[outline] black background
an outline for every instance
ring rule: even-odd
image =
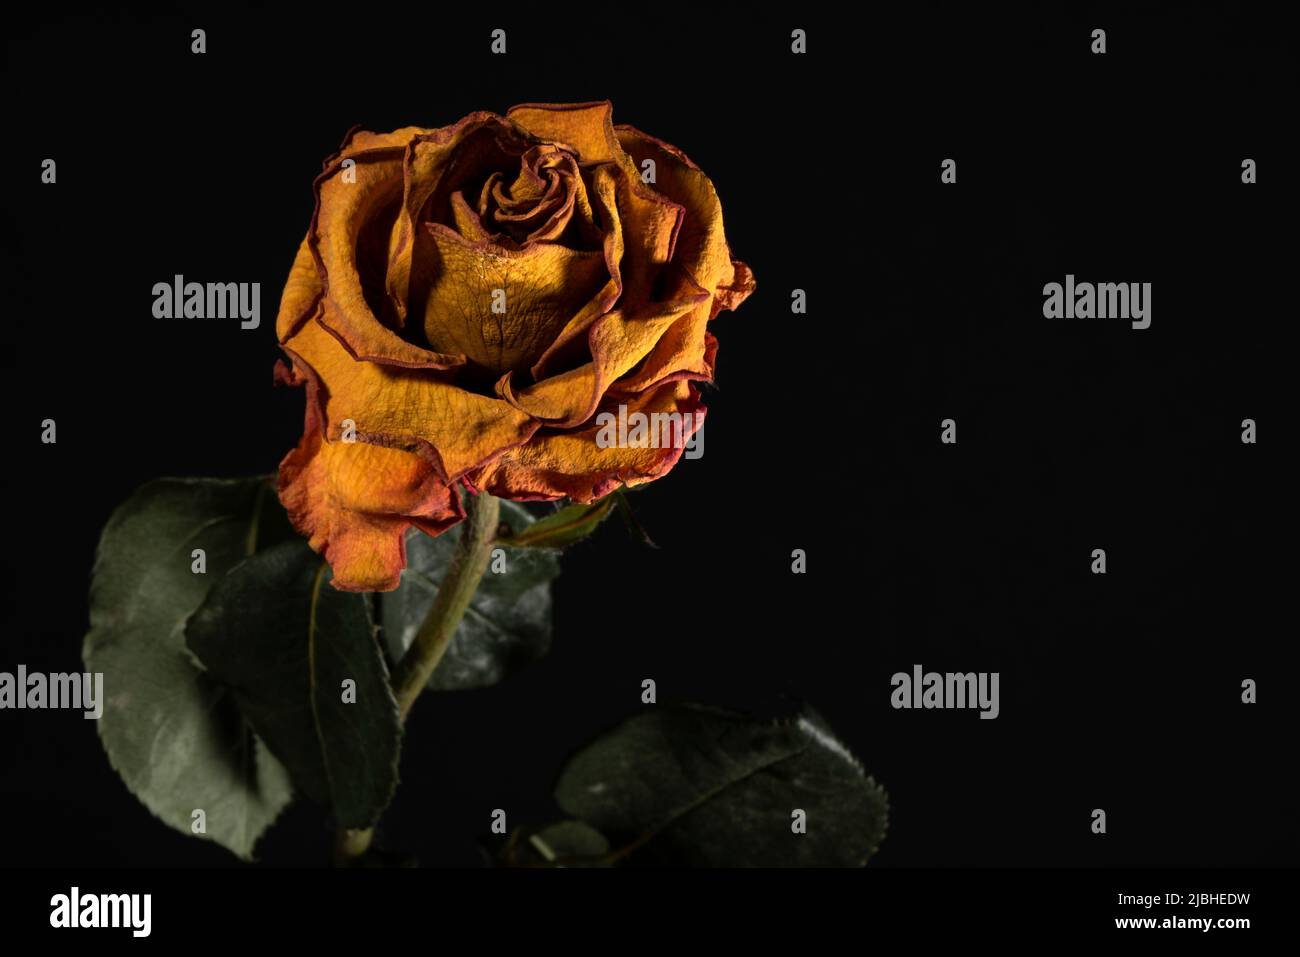
[[[1297,722],[1289,603],[1293,522],[1281,454],[1294,440],[1281,406],[1295,302],[1287,293],[1294,263],[1294,45],[1277,22],[1226,9],[975,16],[922,6],[908,20],[812,10],[500,7],[453,14],[445,5],[203,9],[181,5],[160,16],[94,13],[13,25],[7,37],[3,361],[6,449],[0,670],[79,671],[89,571],[101,525],[138,484],[157,476],[269,473],[301,432],[302,392],[271,389],[277,295],[312,212],[311,180],[349,127],[443,126],[479,108],[502,112],[515,103],[613,100],[615,117],[683,148],[719,188],[732,250],[755,270],[758,292],[712,325],[721,343],[703,454],[633,499],[659,550],[644,549],[613,522],[563,559],[551,656],[494,689],[424,698],[409,723],[399,791],[382,838],[433,865],[475,865],[492,808],[505,807],[513,824],[554,819],[549,787],[566,754],[597,731],[640,708],[640,681],[655,678],[661,696],[760,709],[784,694],[813,703],[891,793],[892,828],[873,865],[1293,865],[1300,843],[1292,783]],[[0,713],[0,864],[235,865],[232,855],[161,826],[114,776],[90,723],[75,712]],[[928,670],[1001,672],[1001,717],[890,708],[890,676],[920,663]],[[151,287],[173,277],[262,283],[262,327],[153,318]],[[1071,272],[1081,281],[1152,282],[1152,328],[1135,332],[1123,320],[1044,320],[1041,287]],[[296,804],[265,838],[260,855],[269,864],[324,863],[331,833],[320,811]],[[958,185],[939,184],[942,158],[958,160]],[[958,445],[939,444],[943,417],[958,420]],[[791,28],[808,30],[809,53],[790,54]],[[58,420],[58,445],[38,442],[43,418]],[[508,55],[489,54],[494,27],[508,30]],[[1259,681],[1259,704],[1240,703],[1242,678]],[[1244,417],[1259,422],[1259,445],[1239,442]],[[808,290],[808,314],[790,314],[791,289]],[[1089,53],[1092,28],[1108,30],[1108,53]],[[1258,161],[1259,184],[1240,183],[1242,158]],[[40,184],[43,158],[58,160],[58,184]],[[808,574],[791,575],[791,549],[807,550]],[[1107,549],[1108,575],[1089,573],[1095,547]],[[207,30],[207,54],[189,53],[194,27]],[[1108,812],[1106,836],[1089,832],[1096,807]]]

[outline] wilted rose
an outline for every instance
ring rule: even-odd
[[[682,447],[601,447],[596,417],[602,410],[703,416],[694,380],[711,380],[717,343],[705,326],[719,311],[736,307],[755,287],[751,271],[728,252],[718,197],[710,180],[680,151],[629,126],[614,126],[609,102],[589,104],[517,106],[503,116],[477,112],[446,128],[353,133],[315,181],[317,208],[284,290],[276,329],[291,366],[276,365],[279,380],[307,386],[305,435],[280,465],[279,493],[295,525],[330,562],[337,588],[372,591],[396,588],[405,560],[404,534],[411,525],[434,536],[464,518],[457,485],[516,500],[592,499],[663,476],[680,458]]]

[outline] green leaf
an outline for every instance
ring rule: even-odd
[[[184,644],[184,622],[202,601],[211,584],[260,545],[294,534],[266,478],[237,479],[160,479],[143,486],[111,516],[102,533],[93,570],[90,597],[90,629],[82,645],[86,670],[104,673],[105,706],[97,727],[109,761],[131,791],[164,823],[185,834],[217,842],[243,859],[251,859],[256,841],[292,797],[288,774],[242,719],[231,695],[198,667]],[[193,549],[204,549],[207,573],[193,573]],[[204,811],[206,833],[192,833],[195,810]]]
[[[560,548],[574,543],[589,536],[614,510],[618,501],[617,495],[608,495],[596,502],[589,504],[572,504],[551,515],[536,521],[527,528],[501,540],[503,544],[518,548],[535,547]]]
[[[557,783],[555,796],[563,811],[600,831],[638,861],[679,866],[862,866],[872,856],[886,832],[888,807],[885,793],[815,714],[807,709],[776,723],[700,705],[654,705],[595,739],[568,762]],[[806,812],[806,833],[794,833],[795,810]]]
[[[331,808],[340,827],[363,828],[374,823],[395,792],[402,727],[365,596],[332,588],[328,566],[299,538],[244,560],[214,587],[187,624],[187,643],[214,679],[232,688],[242,713],[289,771],[295,784],[314,801]],[[353,682],[351,701],[345,682]]]
[[[561,572],[556,550],[502,546],[505,555],[493,558],[446,653],[428,682],[430,690],[466,690],[490,686],[548,653],[551,639],[551,604],[550,583]],[[407,565],[398,590],[378,595],[380,619],[386,645],[393,659],[398,661],[412,642],[430,608],[462,532],[458,526],[435,538],[414,531],[407,537]],[[516,533],[526,530],[534,520],[521,505],[502,500],[501,519]],[[498,570],[504,558],[504,572]]]

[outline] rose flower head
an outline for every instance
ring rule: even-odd
[[[584,503],[665,475],[682,455],[681,443],[598,443],[600,412],[677,413],[695,429],[704,416],[695,382],[712,379],[717,342],[706,326],[721,310],[734,309],[755,287],[750,269],[730,256],[718,197],[709,178],[678,149],[628,126],[614,126],[609,102],[572,105],[520,105],[501,116],[481,111],[443,128],[352,133],[315,181],[316,209],[287,281],[277,319],[277,335],[290,363],[277,363],[277,381],[306,386],[307,408],[303,439],[280,463],[279,495],[295,525],[331,565],[336,588],[382,592],[396,587],[405,561],[405,533],[411,526],[435,536],[464,518],[458,486],[514,500],[572,499]]]

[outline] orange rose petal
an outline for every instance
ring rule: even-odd
[[[345,419],[353,419],[360,441],[412,450],[438,465],[443,481],[452,482],[470,469],[527,440],[539,426],[524,413],[495,398],[469,392],[452,383],[449,375],[354,360],[334,337],[317,322],[308,322],[283,347],[325,383],[324,433],[331,439],[339,437]]]
[[[538,224],[524,237],[527,243],[541,242],[552,243],[560,239],[570,225],[575,204],[575,196],[570,192],[563,201],[552,207],[539,207],[539,215],[530,218]],[[544,211],[545,216],[540,215]]]
[[[435,514],[438,508],[429,509],[429,478],[437,476],[430,462],[412,453],[397,449],[355,442],[325,442],[318,454],[328,468],[332,501],[341,508],[353,511],[403,515],[419,512]],[[438,481],[436,490],[437,501],[446,504],[449,500],[446,485]]]
[[[545,350],[572,314],[573,303],[589,301],[608,280],[604,257],[599,251],[577,251],[553,243],[535,243],[516,250],[486,242],[474,243],[444,225],[428,223],[427,236],[432,249],[429,259],[431,276],[423,323],[429,343],[436,349],[458,352],[495,374],[530,366]]]
[[[277,364],[277,381],[308,387],[304,432],[300,444],[286,455],[279,469],[278,491],[291,522],[332,567],[334,587],[346,591],[388,591],[397,587],[405,563],[405,532],[412,524],[429,534],[439,534],[465,517],[457,492],[441,480],[433,463],[403,450],[359,443],[328,442],[324,435],[324,413],[320,406],[323,390],[316,374],[291,352],[294,362],[292,370]]]
[[[495,192],[500,205],[538,200],[555,187],[555,183],[548,181],[538,170],[554,164],[547,161],[554,157],[566,155],[557,147],[547,144],[531,147],[520,157],[520,166],[513,180],[506,189],[500,182]]]
[[[584,183],[579,176],[575,193],[575,214],[571,220],[577,240],[586,248],[597,246],[603,247],[603,236],[596,222],[595,213]]]
[[[723,310],[734,310],[751,295],[756,287],[756,281],[752,271],[746,264],[737,260],[731,260],[732,271],[729,277],[725,275],[719,285],[715,294],[713,306],[710,313],[710,320]]]
[[[606,166],[598,168],[593,177],[593,185],[596,195],[595,211],[598,215],[604,234],[602,248],[609,279],[597,295],[582,307],[555,337],[533,366],[531,372],[535,380],[543,380],[556,361],[571,355],[578,340],[588,338],[593,322],[610,311],[619,300],[624,290],[620,265],[624,256],[623,229],[617,205],[614,168]]]
[[[376,133],[357,126],[349,130],[338,150],[324,161],[323,169],[327,169],[342,160],[370,150],[398,147],[404,149],[407,143],[416,136],[428,133],[433,131],[420,127],[406,127],[386,133]]]
[[[674,323],[664,334],[637,368],[611,385],[607,393],[635,394],[669,382],[685,380],[698,381],[713,381],[718,340],[707,330],[704,315],[709,308],[707,304],[700,306]]]
[[[682,207],[649,199],[640,188],[639,178],[633,183],[627,171],[613,164],[599,167],[592,173],[596,206],[608,227],[605,254],[612,281],[602,293],[602,302],[617,298],[619,309],[598,313],[585,308],[563,329],[533,369],[536,378],[585,329],[591,363],[570,372],[540,381],[534,386],[517,392],[509,376],[497,385],[499,395],[535,417],[556,425],[577,425],[591,415],[608,385],[639,363],[671,325],[710,296],[681,269],[676,277],[675,299],[650,303],[653,283],[673,253]],[[628,248],[624,237],[635,237]]]
[[[705,326],[723,309],[733,309],[752,293],[755,286],[753,275],[746,265],[737,261],[730,261],[722,278],[726,284],[717,287],[712,298],[675,322],[664,334],[636,370],[618,381],[615,387],[630,392],[638,392],[664,382],[685,378],[712,380],[717,342]]]
[[[493,171],[484,182],[479,195],[477,209],[480,219],[489,215],[492,207],[492,197],[498,186],[503,180],[503,174],[499,171]]]
[[[498,383],[497,391],[506,401],[537,419],[557,427],[570,427],[582,424],[594,413],[606,389],[644,358],[668,329],[682,317],[701,307],[706,308],[710,297],[683,273],[678,273],[675,292],[678,298],[646,304],[638,308],[621,306],[601,316],[592,323],[588,336],[592,360],[584,365],[517,391],[509,374]]]
[[[663,333],[633,371],[619,379],[613,386],[627,392],[638,392],[662,382],[679,378],[712,379],[712,360],[706,356],[706,343],[709,336],[706,327],[714,298],[706,296],[697,305],[676,319]]]
[[[572,192],[564,192],[564,181],[557,179],[540,197],[521,200],[511,197],[494,196],[496,207],[491,218],[497,224],[510,231],[511,235],[526,241],[530,241],[545,233],[554,238],[561,234],[567,226],[573,210],[574,200]],[[500,193],[499,187],[493,192]]]
[[[649,389],[657,389],[668,382],[711,382],[714,378],[714,369],[718,359],[718,337],[709,332],[705,332],[705,354],[694,361],[684,365],[675,372],[647,374],[638,371],[623,377],[608,389],[606,395],[635,395]],[[662,347],[669,336],[676,332],[676,326],[672,326],[655,347],[655,351]],[[647,360],[654,356],[653,351]]]
[[[624,250],[621,270],[624,287],[621,303],[634,305],[650,300],[652,288],[663,265],[673,259],[679,231],[684,217],[684,207],[657,194],[644,185],[631,165],[631,160],[624,156],[622,165],[598,170],[593,180],[599,202],[615,204],[620,213]]]
[[[439,480],[430,462],[401,450],[359,443],[325,442],[317,435],[304,437],[303,443],[286,457],[280,469],[280,496],[295,527],[308,538],[310,546],[322,554],[333,570],[333,585],[343,591],[388,591],[397,587],[405,563],[405,531],[414,524],[435,535],[463,519],[457,493]]]
[[[495,235],[486,229],[478,212],[470,206],[465,199],[462,191],[456,191],[451,198],[451,205],[455,229],[470,242],[474,243],[490,241],[496,239]]]
[[[385,286],[399,322],[405,323],[410,302],[412,277],[420,268],[414,259],[423,216],[431,210],[434,221],[446,222],[441,204],[451,204],[451,195],[466,185],[465,180],[488,159],[506,152],[506,145],[522,154],[529,145],[514,128],[492,113],[476,112],[451,125],[412,137],[403,160],[403,181],[400,205],[392,228]]]
[[[532,147],[521,159],[521,169],[515,182],[507,192],[502,190],[500,178],[496,178],[484,187],[480,202],[482,208],[490,195],[495,201],[494,221],[512,227],[512,234],[517,236],[528,230],[522,237],[525,242],[554,242],[569,234],[574,241],[566,244],[580,249],[600,245],[601,235],[593,220],[593,213],[583,180],[573,155],[549,144]],[[551,175],[543,178],[534,168]]]
[[[583,165],[608,164],[608,170],[597,169],[593,178],[599,192],[602,173],[607,187],[612,185],[617,195],[616,201],[623,219],[625,296],[631,295],[635,302],[647,297],[658,266],[671,258],[684,211],[680,204],[642,183],[641,174],[621,145],[612,122],[612,105],[607,101],[583,104],[524,104],[507,111],[506,118],[531,135],[568,145],[577,150]]]
[[[582,165],[615,162],[622,153],[616,137],[612,121],[612,104],[608,101],[580,104],[521,104],[507,111],[506,118],[525,131],[541,140],[569,146],[577,152]]]
[[[730,259],[724,235],[721,204],[711,180],[679,150],[630,126],[621,125],[615,129],[620,142],[636,168],[640,170],[643,160],[650,159],[655,163],[655,191],[683,207],[685,211],[675,251],[675,259],[706,289],[713,290],[729,270]]]
[[[400,201],[404,147],[388,146],[360,151],[334,163],[316,179],[317,209],[308,239],[324,279],[324,313],[320,321],[335,334],[353,356],[362,360],[415,368],[447,369],[463,363],[463,356],[438,354],[405,341],[379,320],[365,296],[359,267],[363,249],[383,243],[377,252],[381,271],[389,235],[371,236],[364,233],[364,226],[377,218],[377,211]],[[345,179],[343,164],[349,160],[356,162]]]
[[[683,448],[664,441],[660,447],[598,447],[597,436],[603,426],[594,423],[576,432],[539,432],[532,440],[469,476],[475,486],[499,496],[515,499],[553,499],[567,496],[579,502],[590,502],[624,486],[632,487],[655,479],[669,471],[683,455]],[[627,416],[640,412],[647,416],[677,413],[683,423],[682,441],[691,437],[703,421],[704,411],[695,388],[686,382],[673,382],[627,402]]]
[[[675,259],[703,287],[713,294],[710,304],[681,318],[658,342],[637,371],[617,384],[622,389],[638,391],[662,382],[687,377],[711,379],[713,362],[705,356],[709,338],[705,325],[724,309],[735,309],[754,289],[753,275],[745,264],[732,260],[724,235],[721,205],[711,181],[683,152],[630,126],[621,125],[615,129],[621,144],[638,168],[645,159],[655,160],[656,189],[683,206],[685,214],[675,250]]]
[[[287,340],[304,322],[318,314],[323,288],[316,262],[308,242],[305,238],[297,252],[282,294],[276,322],[277,337],[280,342]]]

